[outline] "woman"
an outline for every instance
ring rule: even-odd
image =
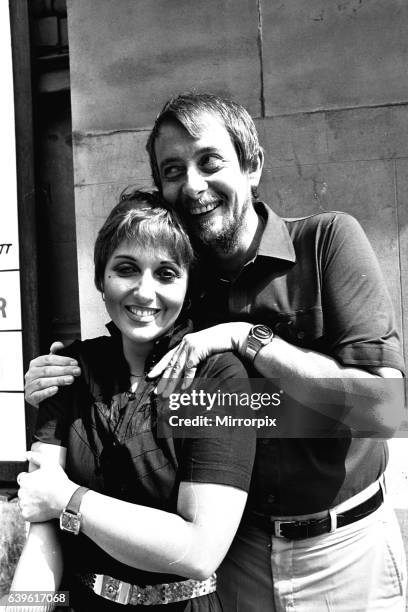
[[[124,195],[99,232],[94,253],[96,283],[112,321],[108,326],[111,336],[74,343],[65,353],[78,361],[82,371],[81,378],[41,404],[30,460],[35,472],[19,474],[19,496],[23,517],[31,522],[30,532],[13,581],[12,590],[69,591],[74,610],[120,610],[125,605],[153,610],[221,610],[215,591],[214,573],[230,546],[245,505],[255,449],[255,433],[251,428],[223,429],[223,436],[187,438],[160,437],[158,423],[166,412],[165,402],[154,395],[155,383],[144,376],[169,348],[177,344],[188,329],[185,297],[194,256],[187,236],[175,215],[163,207],[156,194],[137,191]],[[210,357],[200,368],[197,375],[218,389],[231,382],[238,393],[247,374],[238,359],[228,352]]]

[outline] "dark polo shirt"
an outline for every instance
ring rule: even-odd
[[[326,212],[298,219],[282,219],[261,202],[255,206],[265,225],[256,257],[244,267],[238,277],[232,282],[217,278],[209,263],[202,282],[201,294],[195,301],[194,320],[203,328],[225,321],[244,321],[267,324],[282,338],[294,345],[331,356],[341,364],[358,367],[383,366],[404,370],[399,338],[395,327],[392,304],[375,255],[361,227],[352,216],[339,212]],[[377,479],[385,469],[388,457],[387,445],[384,441],[365,438],[354,438],[350,435],[337,438],[276,438],[259,440],[251,492],[248,506],[262,512],[280,515],[311,513],[331,507],[356,494]]]

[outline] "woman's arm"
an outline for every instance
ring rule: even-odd
[[[81,507],[83,518],[83,532],[114,558],[128,565],[149,571],[179,574],[187,577],[201,580],[209,577],[219,565],[227,552],[237,529],[245,506],[247,496],[245,492],[234,487],[216,484],[181,482],[178,499],[178,515],[117,500],[91,491],[84,496]]]
[[[55,525],[48,521],[40,523],[31,523],[28,536],[18,563],[13,579],[10,591],[54,591],[58,589],[61,579],[63,567],[61,549]]]
[[[43,592],[48,591],[54,592],[59,589],[63,568],[62,553],[56,526],[50,521],[31,523],[28,536],[14,574],[10,592],[17,591]],[[65,465],[65,451],[62,447],[36,443],[32,447],[39,453],[45,456],[50,460],[61,465]],[[35,606],[35,608],[28,606],[18,606],[14,605],[7,608],[16,612],[20,609],[28,610],[34,609],[39,612],[53,609],[54,605]],[[35,471],[38,467],[31,462],[29,468],[30,472]],[[25,504],[20,499],[20,504]]]
[[[246,503],[247,493],[235,487],[217,484],[181,482],[179,491],[177,514],[129,503],[89,490],[83,497],[80,510],[82,517],[81,531],[113,557],[124,564],[149,571],[179,574],[190,578],[203,579],[208,577],[218,566],[227,552],[238,526]],[[38,453],[30,453],[32,460],[40,466],[37,472],[25,475],[21,482],[25,503],[22,509],[24,519],[31,521],[42,521],[44,517],[58,518],[78,485],[67,479],[65,472],[48,458],[41,457]]]

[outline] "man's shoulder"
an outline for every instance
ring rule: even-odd
[[[323,211],[304,216],[298,217],[281,217],[289,229],[290,227],[303,226],[313,228],[324,226],[328,227],[334,224],[339,225],[344,225],[346,226],[358,224],[358,221],[351,214],[340,211]]]
[[[338,211],[324,211],[302,217],[282,218],[288,230],[291,239],[295,242],[306,239],[319,242],[329,237],[336,241],[354,237],[360,237],[364,232],[358,220],[349,213]]]

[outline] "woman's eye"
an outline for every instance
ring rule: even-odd
[[[179,277],[179,276],[176,271],[170,268],[163,268],[158,271],[158,275],[160,279],[160,280],[169,282],[174,280]]]
[[[129,265],[125,264],[127,265],[121,265],[116,267],[115,271],[116,271],[118,275],[123,276],[128,276],[133,274],[137,272],[137,269],[133,266]]]

